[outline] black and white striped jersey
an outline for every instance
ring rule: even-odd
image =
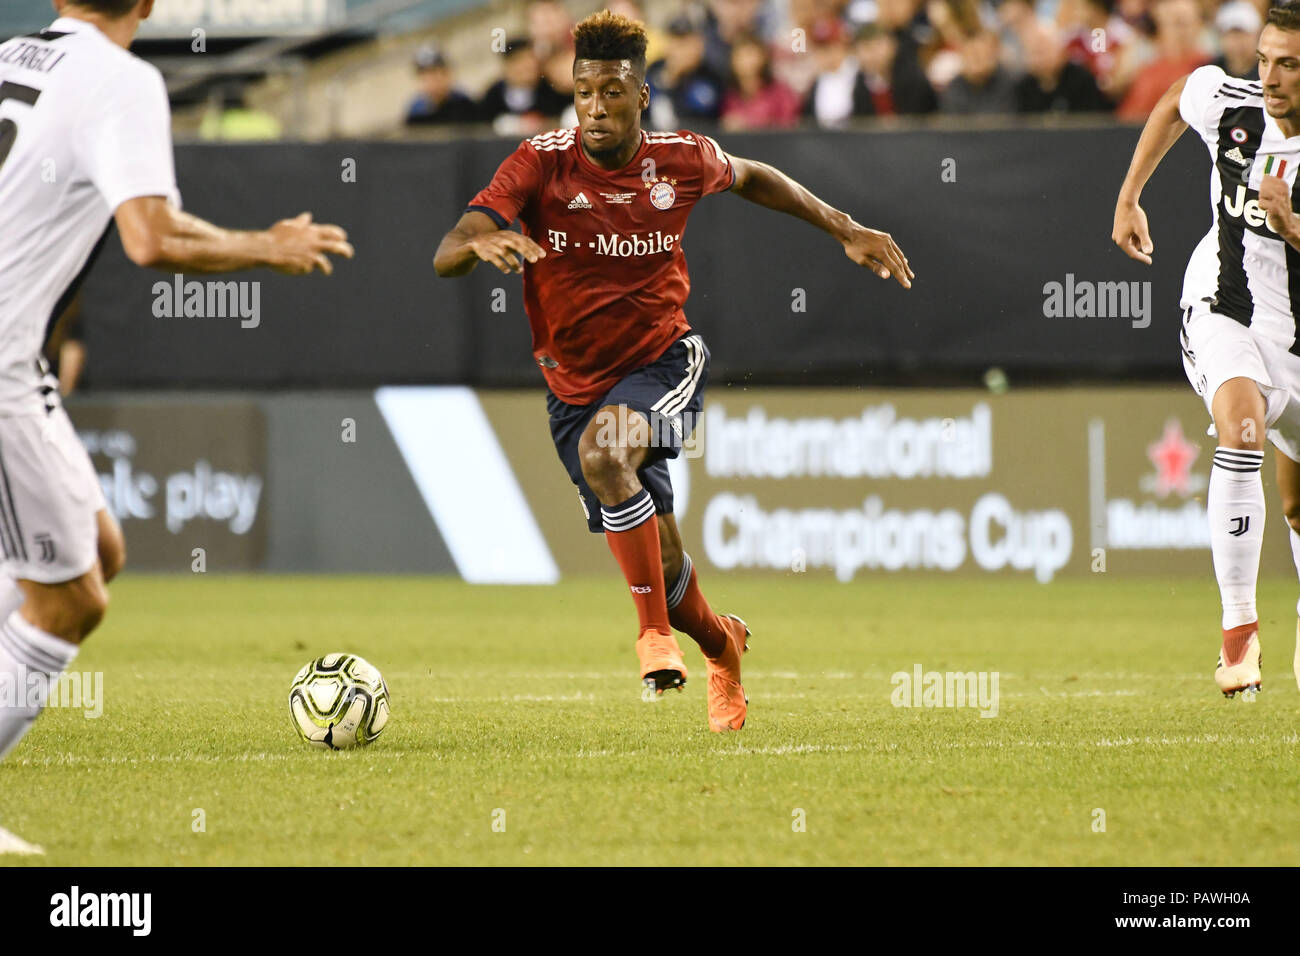
[[[36,362],[52,315],[83,274],[94,250],[101,245],[114,210],[124,201],[141,196],[163,196],[179,204],[173,164],[169,103],[160,71],[114,44],[90,22],[64,16],[42,32],[0,43],[0,415],[19,405],[37,407],[41,379]]]
[[[1204,66],[1189,74],[1180,99],[1180,115],[1199,134],[1208,147],[1214,164],[1209,182],[1214,224],[1192,254],[1185,275],[1181,305],[1185,309],[1209,302],[1213,310],[1250,327],[1282,347],[1300,354],[1296,341],[1296,316],[1300,314],[1300,252],[1281,239],[1268,225],[1258,201],[1260,182],[1266,173],[1281,176],[1294,191],[1297,169],[1300,165],[1300,136],[1287,138],[1264,108],[1261,82],[1232,78],[1217,66]]]

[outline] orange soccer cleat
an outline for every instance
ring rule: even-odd
[[[722,653],[713,659],[706,658],[709,726],[714,733],[740,730],[746,722],[748,700],[741,682],[741,659],[748,646],[750,631],[745,622],[734,614],[720,617],[727,629],[727,639]]]
[[[1259,691],[1261,684],[1260,666],[1261,656],[1258,632],[1258,622],[1223,631],[1223,642],[1215,673],[1216,682],[1225,696],[1231,698],[1238,692],[1243,692],[1243,697],[1250,700]]]
[[[686,684],[687,672],[677,640],[671,633],[664,633],[648,628],[638,637],[636,648],[641,667],[641,674],[646,699],[653,699],[668,689],[675,687],[680,690]]]

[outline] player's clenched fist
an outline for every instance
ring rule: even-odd
[[[1152,263],[1153,244],[1150,237],[1146,214],[1137,203],[1120,202],[1116,207],[1112,235],[1112,240],[1131,258],[1149,265]]]
[[[1259,207],[1266,212],[1269,227],[1284,239],[1297,238],[1296,217],[1292,209],[1290,191],[1285,181],[1279,177],[1271,175],[1262,176],[1259,192]]]
[[[274,247],[273,254],[270,258],[272,268],[279,272],[295,275],[307,274],[318,268],[327,275],[332,274],[333,268],[329,255],[353,258],[354,249],[346,240],[348,235],[340,226],[313,223],[311,213],[305,212],[292,219],[281,220],[268,230]]]
[[[533,264],[546,256],[545,250],[530,238],[517,232],[504,229],[476,236],[466,241],[465,245],[479,260],[492,264],[504,273],[522,273],[525,261]]]
[[[870,269],[882,278],[893,278],[905,288],[910,289],[914,274],[901,250],[889,234],[855,224],[846,238],[842,240],[846,255],[856,263]]]

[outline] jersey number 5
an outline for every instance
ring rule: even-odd
[[[0,84],[0,104],[9,99],[14,99],[31,106],[35,105],[40,96],[40,91],[30,87],[6,81]],[[15,142],[18,130],[17,123],[10,119],[0,119],[0,168],[2,168]]]

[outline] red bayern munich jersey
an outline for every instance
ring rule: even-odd
[[[523,287],[525,310],[530,320],[534,355],[553,393],[567,404],[584,405],[597,401],[628,373],[654,361],[690,328],[682,309],[691,287],[681,242],[690,210],[701,197],[730,189],[736,178],[728,157],[712,138],[687,131],[643,133],[640,148],[624,168],[612,171],[599,168],[584,154],[576,127],[541,134],[525,141],[502,163],[490,184],[466,207],[489,215],[504,229],[517,217],[525,234],[546,250],[546,257],[524,268]]]

